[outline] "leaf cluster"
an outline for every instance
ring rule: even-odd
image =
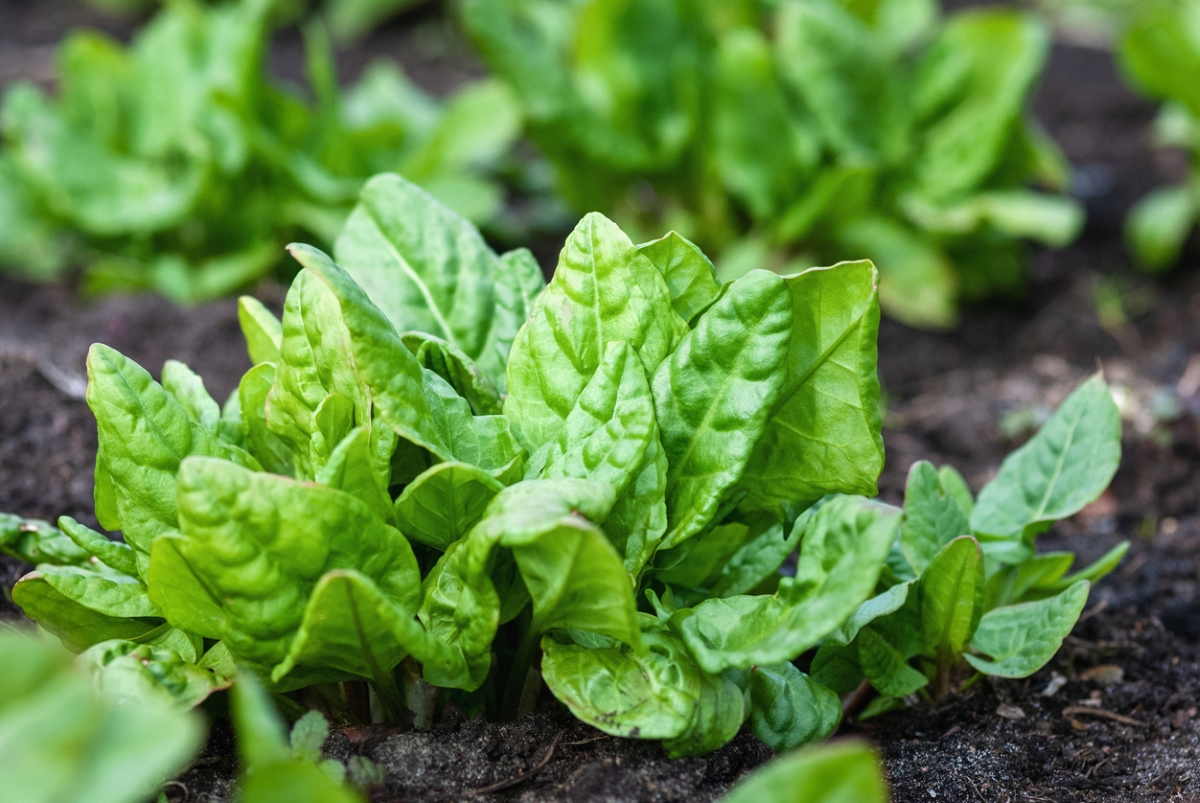
[[[883,460],[875,354],[879,315],[875,268],[865,261],[783,275],[758,270],[721,285],[702,251],[675,232],[639,247],[602,214],[588,214],[568,237],[549,285],[528,250],[494,253],[471,224],[398,175],[371,179],[330,256],[305,245],[290,248],[301,266],[279,318],[247,296],[238,314],[254,366],[222,406],[182,363],[167,362],[160,381],[103,344],[89,352],[87,400],[97,420],[96,517],[118,542],[64,517],[58,526],[4,518],[0,545],[43,562],[14,586],[13,598],[31,618],[83,655],[115,689],[133,674],[184,705],[194,704],[249,669],[280,695],[303,689],[339,720],[364,720],[343,682],[367,681],[385,719],[423,724],[448,700],[492,716],[512,717],[531,706],[543,684],[578,717],[612,735],[661,740],[673,757],[707,752],[727,742],[745,724],[767,744],[781,750],[828,736],[841,720],[840,690],[881,676],[866,657],[870,638],[893,639],[892,621],[914,614],[923,640],[914,651],[894,643],[895,661],[945,693],[963,658],[980,671],[1021,676],[1047,661],[1077,616],[1088,586],[1121,556],[1066,578],[1072,555],[1033,552],[1033,536],[1100,494],[1119,460],[1119,419],[1101,379],[1084,384],[1030,443],[1012,455],[976,503],[956,475],[917,464],[903,511],[871,500]],[[818,646],[811,677],[792,662]]]
[[[1077,235],[1083,210],[1064,195],[1027,190],[1030,181],[1062,191],[1069,175],[1065,160],[1026,109],[1045,62],[1050,35],[1036,17],[1010,9],[969,10],[942,17],[935,0],[807,0],[715,2],[704,0],[589,0],[570,4],[548,0],[461,0],[461,18],[486,61],[520,95],[530,135],[555,166],[560,191],[577,208],[614,210],[621,223],[639,231],[670,226],[721,254],[720,276],[729,279],[752,267],[773,263],[783,272],[839,259],[870,257],[880,266],[880,299],[888,313],[916,325],[949,326],[956,320],[956,301],[1020,288],[1023,277],[1022,238],[1061,247]]]
[[[842,693],[866,682],[880,694],[863,714],[869,716],[900,706],[917,695],[940,699],[979,674],[1016,678],[1030,675],[1052,658],[1079,618],[1092,583],[1116,567],[1130,544],[1120,543],[1093,564],[1070,573],[1075,555],[1065,551],[1035,552],[1035,536],[1097,499],[1111,481],[1120,460],[1120,414],[1101,378],[1097,375],[1074,391],[1032,439],[1005,459],[996,477],[974,498],[962,477],[949,465],[938,469],[923,460],[911,467],[905,493],[903,519],[875,597],[863,603],[850,619],[823,642],[811,665],[813,678]]]
[[[486,173],[517,135],[521,120],[510,91],[492,80],[469,85],[443,103],[421,91],[389,60],[369,65],[356,85],[340,90],[325,30],[317,23],[305,29],[309,93],[269,77],[264,56],[276,19],[273,0],[240,0],[210,5],[188,0],[165,5],[127,47],[98,32],[71,33],[58,49],[58,98],[51,98],[33,84],[18,82],[8,89],[3,102],[0,160],[0,265],[39,278],[52,278],[77,265],[86,265],[85,289],[94,292],[152,289],[186,303],[226,294],[280,265],[281,246],[294,238],[332,244],[367,177],[382,171],[400,171],[473,220],[487,220],[501,208],[501,192]]]

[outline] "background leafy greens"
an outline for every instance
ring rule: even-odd
[[[295,238],[332,243],[367,177],[383,170],[399,170],[472,219],[485,221],[501,208],[501,190],[487,178],[487,166],[506,151],[521,125],[511,92],[491,80],[466,86],[443,104],[413,86],[393,62],[370,64],[357,84],[343,92],[339,87],[327,38],[319,24],[306,29],[308,79],[314,100],[268,76],[263,59],[275,19],[271,0],[238,0],[209,6],[194,2],[168,3],[126,48],[97,32],[70,35],[58,49],[59,95],[56,101],[28,82],[14,84],[4,96],[0,158],[0,265],[43,279],[86,264],[86,288],[95,291],[154,289],[178,301],[193,301],[227,294],[279,265],[281,245]]]
[[[512,85],[523,105],[530,135],[554,165],[561,194],[579,210],[611,209],[621,224],[643,236],[669,225],[721,255],[720,276],[729,279],[767,263],[785,273],[836,259],[870,257],[880,266],[883,309],[906,323],[946,327],[956,320],[956,301],[1020,289],[1023,277],[1022,238],[1060,246],[1076,237],[1083,211],[1065,196],[1026,189],[1032,181],[1054,192],[1067,186],[1066,160],[1027,112],[1028,99],[1045,62],[1049,33],[1033,16],[1010,10],[970,10],[943,17],[932,0],[738,2],[493,0],[463,0],[460,5],[465,26],[491,68]]]

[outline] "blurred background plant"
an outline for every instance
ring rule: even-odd
[[[1048,29],[1032,14],[996,8],[942,15],[935,0],[581,0],[461,0],[464,27],[493,71],[511,83],[522,104],[530,136],[554,165],[558,189],[577,210],[602,209],[645,237],[670,226],[720,256],[719,271],[725,280],[764,265],[787,271],[842,259],[871,257],[881,269],[881,299],[887,312],[909,324],[943,327],[956,323],[958,301],[1019,292],[1024,278],[1024,238],[1062,247],[1082,228],[1082,208],[1063,194],[1071,177],[1064,157],[1028,113],[1029,98],[1046,61]]]
[[[25,81],[12,85],[4,97],[0,157],[0,264],[34,279],[56,278],[74,265],[85,265],[84,289],[89,292],[154,290],[183,303],[224,295],[281,265],[282,245],[294,240],[331,244],[368,176],[397,170],[473,221],[486,222],[503,208],[503,194],[491,171],[520,133],[520,114],[510,90],[492,79],[467,85],[442,102],[416,87],[393,61],[369,64],[356,85],[340,88],[325,27],[316,22],[304,28],[309,92],[269,77],[264,62],[269,37],[277,21],[271,0],[246,0],[210,6],[184,0],[165,5],[126,47],[95,31],[70,34],[59,48],[57,99]]]

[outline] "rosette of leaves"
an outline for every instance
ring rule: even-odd
[[[868,501],[883,461],[876,362],[878,311],[874,267],[864,261],[783,276],[758,270],[721,286],[704,254],[676,233],[638,247],[601,214],[587,215],[567,240],[551,283],[525,249],[496,255],[471,224],[398,175],[369,181],[330,258],[307,245],[291,248],[303,267],[287,294],[281,320],[247,297],[239,314],[254,366],[222,406],[180,362],[165,365],[161,381],[102,344],[90,351],[88,401],[97,419],[96,515],[103,528],[124,534],[120,544],[64,518],[61,529],[91,557],[79,566],[42,565],[18,583],[12,595],[25,612],[77,650],[116,638],[174,649],[221,681],[238,666],[255,671],[277,694],[316,685],[336,714],[354,713],[337,681],[367,681],[388,718],[427,721],[434,705],[450,700],[495,716],[514,716],[534,699],[540,678],[577,716],[612,734],[664,740],[674,756],[713,750],[747,722],[766,742],[781,748],[828,735],[840,719],[839,699],[790,663],[829,634],[870,596],[901,521],[895,511]],[[800,547],[795,577],[779,577],[778,568]]]
[[[85,289],[94,292],[155,289],[180,303],[221,296],[282,265],[282,246],[294,238],[329,244],[336,237],[367,177],[384,170],[400,171],[473,220],[486,221],[500,209],[503,197],[488,172],[519,132],[519,113],[509,90],[491,80],[470,84],[442,103],[415,87],[392,61],[375,62],[349,90],[340,90],[328,43],[319,25],[306,31],[308,80],[313,98],[270,77],[263,59],[273,26],[271,0],[235,0],[209,5],[191,2],[169,3],[125,46],[97,32],[74,32],[58,49],[58,98],[26,82],[15,83],[5,94],[0,159],[0,266],[31,278],[50,279],[78,266],[85,269]]]
[[[1075,555],[1067,551],[1036,552],[1035,536],[1097,499],[1110,482],[1120,462],[1120,414],[1103,380],[1097,375],[1074,391],[1032,439],[1005,459],[996,477],[975,498],[959,473],[947,465],[938,470],[924,460],[913,465],[907,480],[902,523],[875,596],[862,604],[852,617],[826,638],[812,661],[811,676],[837,691],[846,693],[865,681],[880,694],[864,712],[864,717],[905,705],[905,699],[945,697],[981,674],[1015,678],[1031,676],[1053,656],[1078,619],[1093,583],[1116,567],[1130,544],[1120,543],[1094,563],[1071,573]]]
[[[1125,75],[1132,85],[1148,96],[1163,103],[1155,126],[1156,142],[1159,146],[1183,148],[1188,154],[1189,169],[1185,181],[1179,185],[1155,189],[1136,204],[1126,220],[1126,241],[1140,267],[1153,271],[1165,270],[1176,263],[1200,213],[1200,179],[1195,168],[1200,154],[1200,95],[1194,85],[1195,76],[1200,75],[1200,3],[1190,0],[1139,4],[1129,15],[1120,41],[1119,57]]]
[[[1050,37],[1044,25],[1028,14],[1009,9],[968,10],[942,17],[934,0],[786,0],[782,2],[696,3],[673,0],[584,0],[461,0],[463,22],[485,60],[519,94],[530,135],[553,164],[561,193],[578,209],[613,210],[622,225],[656,231],[667,223],[707,248],[721,251],[719,274],[725,279],[767,263],[785,273],[839,259],[870,257],[879,265],[883,311],[911,324],[939,327],[955,324],[958,300],[1019,291],[1024,279],[1024,239],[1060,247],[1075,238],[1082,224],[1082,209],[1061,193],[1070,178],[1067,163],[1027,110],[1031,93],[1045,62]]]

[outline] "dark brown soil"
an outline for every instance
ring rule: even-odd
[[[1065,46],[1056,48],[1037,106],[1040,116],[1079,169],[1076,190],[1089,206],[1090,224],[1082,241],[1063,252],[1034,252],[1027,301],[972,309],[954,334],[925,334],[886,321],[881,331],[880,366],[888,397],[885,437],[889,460],[880,484],[884,499],[899,501],[907,468],[918,458],[953,463],[979,488],[1002,459],[1074,385],[1101,366],[1119,394],[1126,419],[1125,458],[1111,490],[1097,503],[1042,538],[1044,548],[1073,549],[1089,560],[1124,538],[1135,542],[1123,566],[1094,591],[1083,620],[1052,664],[1025,681],[986,680],[941,707],[923,706],[844,729],[865,733],[882,749],[896,801],[1012,801],[1200,801],[1200,326],[1200,261],[1194,247],[1178,271],[1154,283],[1132,272],[1118,234],[1124,212],[1150,187],[1180,178],[1185,163],[1180,153],[1156,153],[1148,140],[1153,108],[1124,89],[1104,52]],[[106,341],[157,373],[166,357],[181,358],[204,376],[213,395],[222,400],[247,366],[232,302],[181,310],[150,296],[79,304],[65,287],[39,288],[0,278],[0,510],[51,519],[65,513],[90,522],[94,423],[79,394],[87,345]],[[380,801],[457,801],[490,787],[480,798],[531,801],[704,801],[717,799],[741,773],[769,758],[770,752],[748,734],[707,757],[669,762],[656,745],[603,737],[550,701],[517,724],[488,724],[451,713],[426,734],[351,730],[336,734],[325,747],[335,757],[362,751],[389,769],[388,784],[373,797]],[[394,52],[420,83],[442,93],[476,71],[434,9],[408,15],[340,59],[351,76],[372,52]],[[51,81],[49,48],[64,27],[100,18],[77,4],[0,0],[0,84],[19,76]],[[204,755],[182,779],[189,801],[226,800],[235,763],[227,727],[218,720]],[[298,49],[285,33],[271,62],[279,74],[295,75]],[[0,578],[6,588],[24,567],[0,559]],[[265,284],[258,295],[277,305],[280,288]],[[103,21],[118,36],[128,32],[128,23]],[[181,786],[166,790],[173,801],[185,799]]]

